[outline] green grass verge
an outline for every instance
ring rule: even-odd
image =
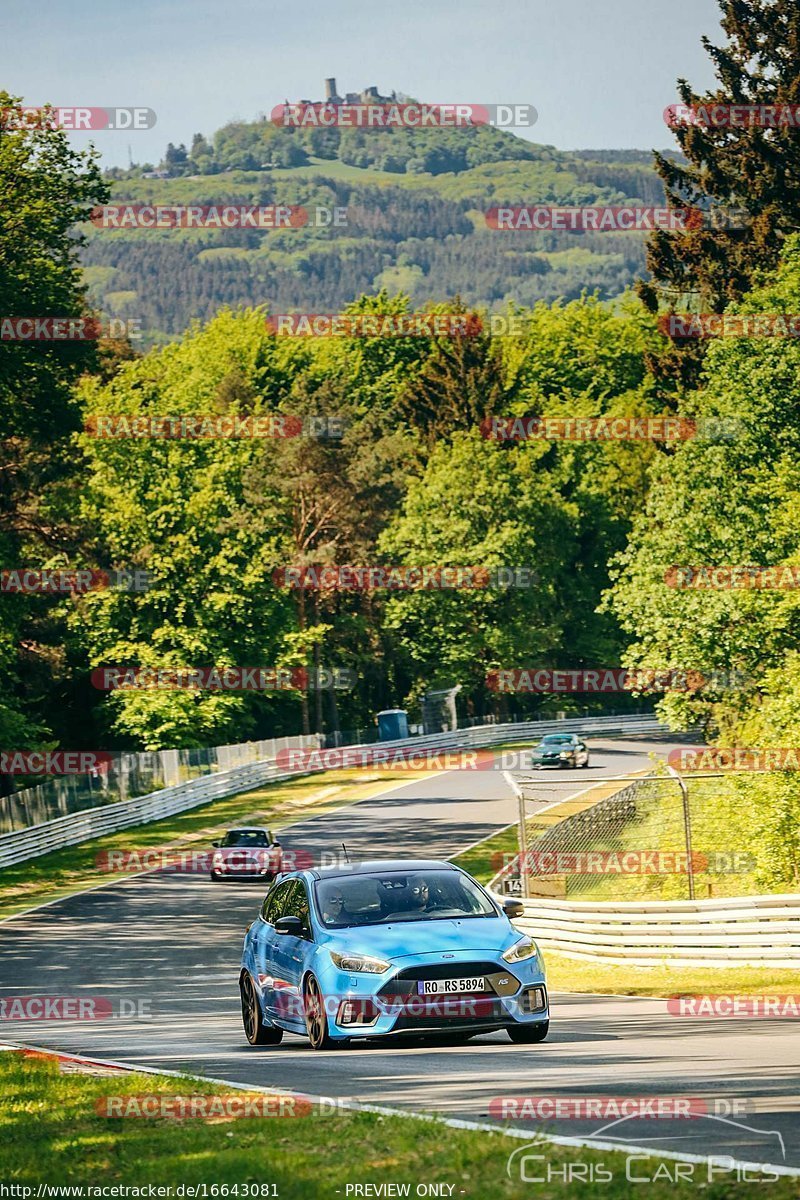
[[[767,968],[732,967],[728,968],[712,968],[702,965],[680,968],[670,966],[646,967],[591,962],[573,959],[552,950],[544,950],[550,991],[615,994],[637,996],[669,996],[681,994],[734,993],[739,995],[769,993],[796,993],[800,987],[800,972]]]
[[[35,1187],[39,1184],[164,1186],[207,1184],[206,1196],[237,1195],[233,1191],[211,1192],[212,1185],[239,1186],[238,1196],[245,1196],[244,1185],[275,1185],[268,1193],[284,1200],[345,1196],[347,1184],[409,1184],[411,1196],[419,1183],[451,1184],[453,1197],[471,1198],[535,1196],[539,1199],[596,1194],[593,1185],[560,1181],[532,1186],[506,1174],[507,1156],[526,1142],[493,1132],[453,1129],[439,1123],[367,1113],[336,1112],[332,1115],[200,1120],[110,1118],[97,1114],[96,1103],[106,1096],[152,1093],[216,1093],[228,1090],[203,1081],[133,1073],[104,1078],[62,1073],[53,1061],[0,1053],[0,1089],[7,1099],[0,1114],[4,1182]],[[622,1153],[541,1144],[536,1148],[556,1170],[569,1163],[603,1164],[614,1178],[603,1186],[602,1195],[612,1200],[631,1194]],[[751,1198],[753,1185],[729,1183],[723,1179],[702,1189],[711,1200]],[[697,1194],[697,1184],[676,1186],[664,1174],[646,1190],[650,1200]],[[771,1184],[769,1197],[784,1200],[797,1195],[796,1179]],[[648,1173],[674,1172],[676,1166],[655,1157],[646,1163]],[[696,1167],[698,1183],[705,1183],[705,1169]],[[636,1174],[645,1174],[640,1159]]]
[[[519,849],[517,827],[516,823],[476,844],[460,854],[454,856],[452,860],[486,886],[498,872],[502,863],[502,854],[517,854]]]

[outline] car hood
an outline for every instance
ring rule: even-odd
[[[401,957],[460,951],[479,951],[495,952],[504,950],[524,935],[511,927],[506,917],[494,917],[403,922],[326,932],[326,945],[337,948],[344,947],[351,952],[378,956],[394,960]]]

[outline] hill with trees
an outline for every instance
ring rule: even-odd
[[[282,205],[347,209],[346,225],[267,230],[164,230],[88,228],[83,258],[91,301],[109,315],[140,319],[147,343],[159,343],[184,331],[193,320],[208,321],[221,305],[267,305],[271,311],[338,311],[365,292],[406,293],[414,306],[457,294],[468,304],[501,310],[508,304],[575,299],[588,290],[607,300],[620,296],[644,270],[643,234],[500,231],[488,227],[485,214],[492,205],[660,204],[664,189],[644,152],[562,152],[489,127],[453,129],[281,129],[265,116],[256,122],[231,122],[209,139],[197,133],[190,147],[169,145],[160,167],[170,178],[149,178],[153,165],[107,172],[114,203]]]

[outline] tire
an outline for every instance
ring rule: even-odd
[[[254,984],[249,974],[244,972],[240,980],[240,990],[244,1031],[248,1041],[252,1045],[278,1045],[283,1040],[283,1030],[274,1026],[269,1025],[264,1022]]]
[[[589,768],[590,764],[590,760],[588,754],[585,763],[584,761],[583,767],[585,768]]]
[[[328,1024],[324,1001],[319,985],[314,975],[310,974],[306,979],[303,991],[304,1004],[307,1035],[314,1051],[327,1051],[346,1045],[346,1040],[331,1038],[328,1031]]]
[[[210,873],[210,877],[211,881],[220,882],[221,877],[218,871],[212,870]]]
[[[549,1021],[544,1021],[534,1025],[519,1025],[508,1028],[507,1032],[512,1042],[519,1044],[529,1044],[542,1042],[546,1039],[549,1029]]]

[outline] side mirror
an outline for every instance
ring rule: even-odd
[[[524,916],[524,906],[521,901],[514,899],[510,899],[503,902],[503,913],[510,919],[518,918]]]
[[[304,930],[303,924],[300,918],[296,916],[284,916],[277,919],[274,926],[276,934],[288,934],[299,938],[303,936]]]
[[[218,848],[220,846],[220,842],[216,841],[215,841],[213,842],[212,843],[212,847]]]

